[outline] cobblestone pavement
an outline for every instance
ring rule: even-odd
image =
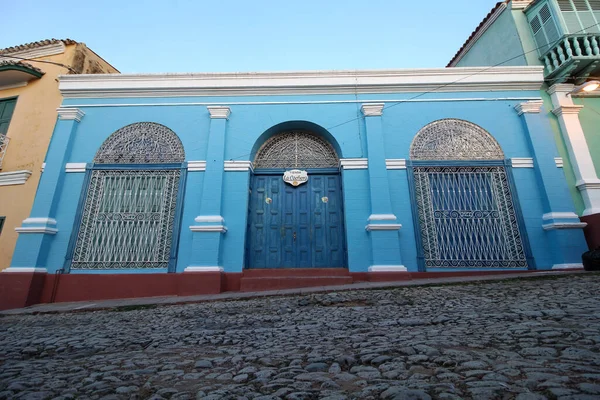
[[[451,286],[421,287],[294,296],[128,310],[0,317],[0,399],[302,399],[520,399],[600,399],[600,274],[585,274],[547,279],[519,280]]]

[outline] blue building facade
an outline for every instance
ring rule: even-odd
[[[544,74],[539,66],[478,69],[460,68],[453,69],[293,73],[81,76],[63,76],[60,86],[64,97],[30,219],[23,221],[11,267],[6,271],[54,274],[100,276],[183,274],[240,274],[253,269],[273,270],[339,268],[356,277],[370,274],[481,270],[538,270],[580,267],[580,257],[586,246],[581,229],[561,229],[579,224],[562,170],[555,165],[557,151],[539,93]]]

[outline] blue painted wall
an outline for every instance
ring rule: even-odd
[[[224,148],[225,160],[252,160],[254,152],[269,135],[278,132],[272,127],[313,129],[330,140],[342,158],[367,158],[365,121],[360,111],[361,102],[386,102],[382,118],[385,159],[408,159],[410,145],[416,133],[430,122],[445,118],[459,118],[478,124],[492,134],[503,148],[506,157],[532,157],[523,123],[513,107],[524,100],[539,98],[539,92],[533,92],[438,93],[421,96],[418,101],[400,102],[415,96],[409,93],[396,93],[360,95],[265,96],[243,97],[95,99],[71,99],[64,102],[64,106],[76,105],[86,113],[76,131],[69,162],[91,162],[97,150],[110,134],[127,124],[146,121],[160,123],[170,128],[181,138],[186,154],[186,161],[207,160],[208,134],[211,122],[206,103],[230,105],[231,114],[227,123]],[[346,238],[348,249],[348,268],[354,272],[366,272],[373,263],[369,233],[364,230],[371,211],[369,170],[342,170]],[[218,261],[226,272],[241,272],[244,266],[247,225],[249,172],[224,172],[222,185],[221,212],[228,230],[222,237]],[[515,184],[524,218],[526,230],[538,268],[550,268],[555,262],[546,250],[552,243],[549,235],[541,228],[543,211],[541,191],[532,168],[514,171]],[[56,215],[59,231],[48,243],[46,266],[51,273],[63,266],[84,179],[84,173],[69,173],[59,189],[60,200]],[[410,271],[417,271],[417,253],[407,170],[388,170],[383,179],[389,184],[392,211],[403,228],[397,233],[403,265]],[[181,272],[190,265],[194,246],[202,246],[203,241],[195,241],[189,225],[195,225],[194,218],[201,214],[200,205],[205,183],[205,172],[188,172],[187,177],[176,271]],[[22,248],[37,245],[21,234]],[[238,104],[244,102],[290,102],[290,104]],[[577,238],[567,238],[575,249],[580,245]],[[321,104],[298,104],[311,101],[330,102]],[[130,104],[135,105],[110,107],[109,104]],[[52,146],[50,152],[65,151]],[[565,209],[572,210],[573,204],[565,204]],[[185,105],[173,105],[169,103],[189,103]]]

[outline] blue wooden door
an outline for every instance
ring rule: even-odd
[[[343,228],[343,215],[341,191],[339,174],[323,175],[310,175],[308,183],[294,187],[282,181],[282,174],[272,175],[257,174],[253,178],[249,214],[248,250],[248,268],[324,268],[345,266],[345,250]]]

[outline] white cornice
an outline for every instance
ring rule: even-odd
[[[40,47],[3,54],[2,60],[15,61],[21,61],[22,58],[29,59],[33,59],[64,53],[66,46],[61,42],[56,43],[45,45]],[[12,58],[9,56],[17,57],[19,58]]]
[[[366,231],[391,231],[400,230],[402,226],[401,224],[368,224],[364,227]]]
[[[509,67],[472,67],[425,69],[294,72],[157,74],[125,74],[61,75],[59,87],[64,98],[122,98],[131,97],[228,96],[293,94],[345,94],[437,91],[444,92],[527,90],[536,91],[540,89],[544,79],[542,66],[513,66]]]
[[[209,112],[211,120],[212,119],[228,119],[231,113],[231,111],[229,107],[223,106],[208,106],[207,108]]]
[[[557,168],[563,168],[564,162],[562,157],[556,157],[554,158]]]
[[[511,158],[511,164],[512,168],[532,168],[534,167],[533,158]]]
[[[224,268],[219,266],[189,266],[184,269],[184,272],[220,272],[224,271]]]
[[[584,106],[582,105],[562,105],[552,110],[552,111],[555,115],[559,117],[564,114],[573,114],[577,115]]]
[[[542,226],[544,230],[571,229],[582,229],[586,227],[588,223],[582,222],[577,223],[575,222],[552,222],[554,223],[547,224],[543,224]]]
[[[75,108],[60,107],[57,109],[58,117],[59,119],[64,120],[75,120],[79,123],[85,114],[81,109]]]
[[[563,264],[554,264],[552,267],[553,270],[562,269],[584,269],[583,264],[579,263],[567,263]]]
[[[385,105],[384,103],[366,103],[361,105],[361,110],[364,116],[381,116],[383,113],[383,109]]]
[[[566,84],[562,83],[560,84],[555,84],[551,86],[548,88],[547,92],[550,96],[556,93],[566,94],[569,93],[574,89],[574,85],[572,84]]]
[[[340,163],[341,167],[345,170],[358,169],[367,169],[368,167],[368,159],[366,158],[348,158],[344,159],[340,159]]]
[[[206,171],[206,161],[188,161],[187,164],[187,168],[188,172]]]
[[[219,232],[223,233],[227,232],[227,228],[225,226],[221,225],[204,225],[200,226],[191,226],[189,227],[192,232]]]
[[[389,170],[393,170],[406,169],[406,159],[386,159],[386,168]]]
[[[4,273],[47,273],[47,269],[45,268],[25,267],[10,267],[2,271]]]
[[[368,217],[368,221],[393,221],[397,220],[397,217],[393,214],[372,214]]]
[[[87,164],[85,163],[66,163],[65,170],[65,172],[70,173],[76,173],[85,172]]]
[[[56,219],[51,218],[39,217],[36,217],[32,218],[27,218],[21,222],[23,223],[21,224],[37,224],[52,225],[56,226],[57,222]]]
[[[401,265],[371,265],[373,266],[369,266],[368,271],[371,272],[407,272],[407,268],[405,266]]]
[[[222,216],[218,215],[206,215],[204,216],[197,216],[194,220],[195,222],[202,223],[217,223],[221,224],[224,222],[224,218]]]
[[[4,172],[0,173],[0,186],[11,185],[16,185],[25,184],[28,179],[31,175],[33,171],[27,170],[21,170],[17,171],[9,172]]]
[[[55,235],[58,231],[56,228],[52,228],[47,226],[34,227],[30,227],[28,226],[26,227],[15,227],[15,231],[21,234],[25,233],[29,234],[30,233],[39,233]]]
[[[576,187],[580,190],[587,189],[600,190],[600,179],[588,179],[584,180],[578,180],[576,183]]]
[[[449,67],[454,67],[474,45],[502,13],[506,8],[506,4],[500,4],[494,11],[483,25],[478,29],[473,37],[469,39],[460,52],[453,60]]]
[[[514,107],[520,117],[523,113],[540,113],[543,105],[543,101],[539,100],[540,101],[530,101],[522,103],[519,104]]]
[[[27,86],[27,84],[30,82],[26,81],[25,82],[21,82],[14,84],[0,86],[0,91],[5,90],[17,88]]]
[[[225,161],[224,164],[224,171],[234,172],[253,171],[253,165],[251,161],[235,161],[231,160],[229,161]]]

